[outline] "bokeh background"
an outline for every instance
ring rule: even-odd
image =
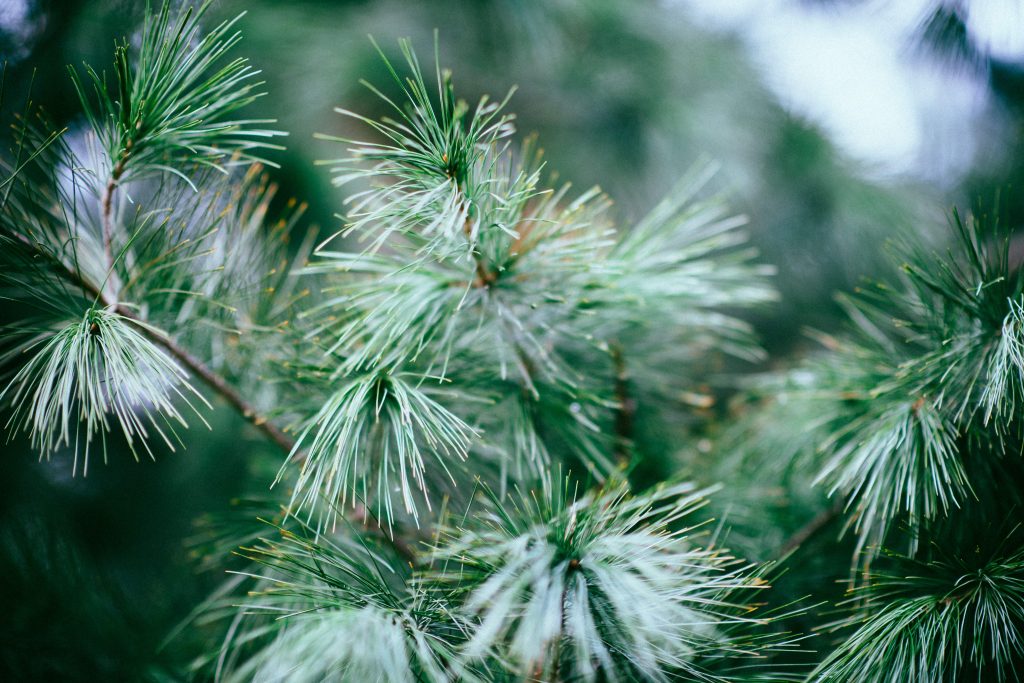
[[[247,12],[237,25],[246,37],[238,50],[263,71],[268,95],[252,106],[252,116],[274,118],[290,133],[274,174],[281,202],[295,196],[311,206],[300,229],[337,227],[344,198],[313,160],[342,156],[340,147],[313,138],[314,132],[362,136],[334,107],[381,115],[381,104],[358,80],[387,81],[369,35],[394,56],[397,37],[410,37],[426,61],[437,33],[442,64],[452,69],[459,94],[470,101],[518,88],[511,102],[520,134],[538,133],[550,169],[580,189],[598,184],[616,200],[616,216],[628,227],[694,164],[708,158],[722,165],[715,183],[750,220],[750,234],[764,261],[776,265],[782,302],[752,317],[770,356],[766,366],[742,368],[745,374],[787,364],[807,349],[806,328],[833,330],[839,324],[835,293],[854,288],[861,278],[887,276],[886,243],[913,231],[940,245],[951,206],[997,212],[1012,227],[1024,221],[1024,13],[1024,4],[1016,0],[468,0],[425,3],[395,0],[218,0],[209,11],[209,22]],[[119,452],[85,478],[72,478],[66,459],[38,462],[21,441],[0,446],[0,603],[0,671],[29,665],[39,679],[123,680],[173,674],[187,648],[159,644],[222,576],[199,570],[187,547],[198,519],[226,511],[234,500],[265,488],[281,456],[222,408],[210,433],[192,433],[188,450],[138,464]],[[0,56],[5,63],[5,109],[18,109],[29,100],[45,109],[57,127],[79,128],[79,107],[66,71],[69,64],[109,67],[114,39],[135,34],[145,3],[108,0],[0,0]]]

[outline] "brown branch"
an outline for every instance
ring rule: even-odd
[[[131,144],[130,138],[120,158],[113,168],[108,182],[101,196],[101,221],[104,252],[107,263],[107,286],[101,291],[61,262],[67,274],[81,287],[93,295],[106,306],[112,308],[121,316],[135,323],[150,340],[160,345],[193,374],[199,377],[212,389],[219,394],[245,419],[255,426],[288,455],[294,450],[296,442],[259,412],[232,386],[221,376],[167,335],[159,332],[150,327],[131,310],[117,301],[116,293],[118,286],[115,282],[115,258],[113,252],[113,228],[112,215],[114,194],[124,170]]]
[[[784,557],[825,530],[832,521],[841,514],[844,507],[842,501],[837,501],[831,507],[821,512],[794,533],[783,543],[775,554],[776,559]]]
[[[109,301],[116,299],[116,294],[120,287],[116,281],[115,258],[113,251],[113,225],[112,221],[113,199],[119,180],[124,171],[127,154],[126,149],[120,160],[115,166],[101,196],[101,226],[104,255],[108,271],[106,276],[105,293],[105,298]]]
[[[219,394],[249,422],[260,430],[286,453],[290,453],[295,447],[295,441],[265,417],[220,375],[168,336],[150,326],[133,311],[126,306],[111,300],[109,295],[77,271],[24,235],[16,234],[16,238],[26,247],[49,259],[64,278],[103,305],[114,310],[117,314],[131,322],[152,341],[162,347],[193,374],[199,377],[212,389]]]
[[[470,284],[474,287],[480,289],[489,289],[499,279],[499,271],[489,268],[479,252],[474,247],[471,251],[476,276]],[[518,360],[522,367],[522,371],[527,385],[525,389],[535,396],[537,392],[533,379],[536,373],[533,361],[519,343],[513,339],[512,346]],[[472,244],[472,224],[468,216],[464,223],[463,229],[466,239]],[[502,325],[507,329],[507,322]]]
[[[206,384],[223,398],[245,419],[262,432],[283,451],[290,454],[296,446],[295,440],[257,411],[255,407],[245,400],[238,391],[222,377],[171,338],[156,331],[144,324],[139,324],[140,328],[151,340],[165,348],[169,353],[194,374],[200,377]],[[134,322],[143,322],[119,304],[116,308],[118,314]]]
[[[101,197],[101,215],[102,237],[104,253],[108,266],[112,266],[114,262],[112,243],[112,227],[111,220],[113,195],[116,187],[116,179],[112,177],[106,186]]]
[[[481,256],[474,247],[472,248],[472,219],[467,215],[463,227],[464,234],[471,247],[471,252],[474,260],[476,277],[472,283],[474,287],[482,288],[486,288],[493,284],[497,278],[497,273],[489,269]]]
[[[125,305],[111,302],[106,294],[78,271],[44,248],[42,244],[33,241],[24,235],[16,233],[15,237],[27,248],[48,259],[67,281],[132,323],[153,342],[162,347],[193,374],[199,377],[216,393],[229,403],[240,415],[261,432],[289,456],[295,449],[296,441],[264,416],[251,404],[243,398],[237,389],[229,384],[226,379],[168,336],[152,327]],[[351,518],[357,520],[365,528],[380,532],[387,539],[398,554],[410,563],[416,554],[408,543],[394,533],[395,529],[387,530],[374,518],[372,527],[365,509],[361,511],[357,508]]]
[[[630,394],[628,380],[628,374],[621,345],[617,342],[612,342],[609,347],[615,375],[614,380],[614,392],[618,406],[615,415],[615,432],[616,440],[614,448],[617,461],[622,465],[628,462],[633,441],[636,403]]]

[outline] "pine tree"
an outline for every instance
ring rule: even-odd
[[[117,44],[111,76],[88,67],[70,72],[82,104],[84,132],[56,131],[30,106],[17,119],[0,186],[0,272],[5,298],[1,397],[7,438],[26,438],[41,458],[70,451],[76,476],[121,453],[157,458],[183,444],[182,430],[209,428],[211,411],[235,410],[283,454],[267,493],[206,526],[194,547],[204,565],[231,572],[221,588],[195,610],[168,642],[199,643],[178,674],[200,679],[321,681],[1019,680],[1024,672],[1024,539],[1019,528],[1024,370],[1024,277],[1010,250],[1010,233],[991,219],[953,217],[954,238],[944,255],[916,240],[898,248],[902,280],[869,285],[843,301],[851,324],[843,336],[814,333],[822,350],[791,370],[760,376],[737,393],[729,370],[764,356],[740,311],[773,303],[772,272],[745,243],[743,224],[708,187],[715,169],[699,165],[640,221],[617,226],[607,196],[556,184],[532,138],[518,142],[507,98],[466,103],[441,65],[439,37],[429,68],[404,41],[399,63],[378,51],[392,82],[368,85],[391,112],[380,120],[338,109],[365,126],[367,140],[332,139],[341,157],[324,165],[349,198],[340,229],[317,242],[293,200],[280,211],[266,173],[281,133],[243,113],[262,93],[256,70],[230,55],[241,39],[232,20],[204,31],[205,6],[177,13],[166,4],[147,15],[140,40]],[[814,557],[849,588],[837,601],[814,575]],[[727,429],[706,418],[732,393]]]

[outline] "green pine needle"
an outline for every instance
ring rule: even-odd
[[[842,340],[818,334],[827,351],[795,372],[782,398],[811,417],[817,455],[790,453],[800,466],[813,459],[818,469],[817,480],[847,498],[847,527],[857,531],[856,559],[867,565],[877,556],[896,527],[905,526],[911,553],[928,527],[963,508],[1000,484],[1000,467],[988,460],[998,453],[1019,458],[1021,426],[1018,416],[1024,403],[1024,270],[1010,262],[1008,231],[976,218],[965,221],[953,213],[953,246],[944,254],[930,252],[920,245],[903,245],[904,277],[897,285],[874,283],[840,300],[852,322],[850,334]]]
[[[456,679],[472,683],[485,680],[456,661],[456,647],[467,638],[463,626],[445,605],[412,584],[405,570],[361,539],[339,535],[331,537],[300,524],[292,530],[278,526],[279,540],[262,539],[239,553],[254,562],[252,570],[239,576],[250,581],[240,612],[228,597],[211,606],[204,620],[222,615],[233,618],[216,665],[217,681],[275,680],[446,683]]]
[[[429,577],[432,583],[448,584],[464,598],[461,611],[478,624],[462,654],[469,660],[495,656],[521,677],[548,680],[716,680],[702,658],[743,658],[759,649],[735,634],[736,629],[762,622],[740,603],[742,594],[767,587],[754,573],[713,543],[702,547],[692,529],[678,526],[703,505],[706,492],[688,484],[674,484],[633,498],[621,484],[581,495],[567,479],[564,485],[502,499],[485,488],[487,507],[469,512],[462,526],[445,529],[432,559],[439,569]]]
[[[91,447],[97,439],[101,442],[105,463],[108,433],[116,426],[135,455],[140,444],[151,457],[150,436],[159,437],[171,451],[179,440],[175,429],[188,426],[178,404],[188,407],[205,424],[194,403],[210,406],[189,383],[185,371],[160,348],[153,344],[138,327],[140,323],[103,309],[91,309],[79,320],[53,333],[40,335],[16,349],[33,355],[0,394],[12,407],[12,413],[5,425],[11,437],[18,429],[28,432],[34,448],[46,457],[66,446],[75,449],[75,472],[81,456],[83,474],[87,474]],[[162,334],[154,328],[147,328],[151,334]]]
[[[872,575],[851,601],[857,608],[854,614],[838,626],[855,626],[855,630],[814,670],[811,681],[864,681],[868,683],[891,681],[895,673],[902,679],[926,683],[956,680],[1020,680],[1024,673],[1024,549],[1008,547],[1006,543],[995,554],[981,555],[973,542],[961,557],[937,547],[935,559],[917,561],[894,557],[895,566],[887,572]]]
[[[318,508],[318,500],[338,501],[342,507],[373,499],[389,523],[393,522],[396,496],[402,511],[418,519],[421,497],[429,509],[431,500],[427,494],[430,461],[442,473],[451,478],[449,462],[465,460],[475,431],[432,398],[414,378],[397,375],[375,374],[347,380],[324,404],[299,435],[291,457],[295,458],[305,450],[293,490],[291,508],[294,515],[306,509],[310,518]],[[335,524],[337,508],[332,505],[319,518],[318,528],[322,529]],[[277,476],[279,482],[290,469],[287,461]]]
[[[220,169],[235,162],[259,160],[264,150],[282,148],[267,141],[284,133],[256,127],[273,121],[234,119],[230,116],[262,95],[257,73],[242,57],[225,61],[226,54],[240,41],[240,34],[232,28],[240,17],[222,23],[205,32],[199,24],[209,5],[207,1],[196,10],[190,7],[174,17],[169,0],[165,0],[158,12],[147,11],[138,51],[134,56],[127,39],[115,47],[114,89],[108,88],[106,76],[86,65],[84,79],[75,69],[69,69],[88,122],[109,157],[111,180],[121,182],[169,172],[189,181],[179,168],[183,165],[203,164]]]

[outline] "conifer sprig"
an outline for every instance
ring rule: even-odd
[[[176,14],[165,0],[157,12],[148,11],[136,55],[126,39],[115,47],[113,87],[108,86],[105,76],[86,64],[83,78],[74,68],[69,69],[90,127],[97,136],[109,162],[109,182],[113,185],[169,172],[187,183],[193,182],[182,168],[200,164],[223,170],[228,164],[261,160],[261,150],[281,148],[267,141],[283,133],[257,127],[273,121],[237,119],[229,117],[262,95],[256,72],[244,58],[222,61],[242,37],[233,27],[241,15],[204,32],[200,23],[209,6],[209,1]]]
[[[1019,680],[1024,672],[1024,551],[1019,545],[1020,528],[1012,530],[994,552],[983,551],[974,540],[961,548],[929,547],[928,556],[916,560],[892,555],[887,571],[873,573],[850,600],[851,616],[835,627],[853,627],[853,631],[811,674],[812,681],[859,681],[878,682],[892,680],[894,673],[911,680],[930,681],[963,680]]]
[[[952,217],[955,252],[951,247],[945,255],[911,253],[904,267],[911,290],[905,298],[905,324],[912,333],[929,340],[933,347],[912,370],[934,386],[941,386],[936,402],[966,431],[976,419],[984,427],[991,427],[998,439],[1020,437],[1018,414],[1024,394],[1024,366],[1020,352],[1024,339],[1020,313],[1024,297],[1024,270],[1010,260],[1011,231],[996,220],[971,215],[965,219],[955,210]]]
[[[753,252],[739,248],[745,238],[719,200],[694,201],[711,172],[696,172],[639,225],[640,237],[617,233],[609,215],[610,201],[596,187],[573,197],[568,186],[545,188],[541,161],[530,140],[520,148],[511,147],[512,117],[503,113],[504,103],[483,99],[475,111],[456,98],[451,76],[437,65],[431,86],[407,40],[400,42],[408,75],[383,58],[402,96],[397,100],[370,86],[397,114],[375,121],[341,110],[367,124],[379,140],[371,143],[343,140],[351,156],[329,163],[338,185],[355,184],[346,227],[318,247],[305,273],[316,279],[321,299],[304,312],[308,340],[324,349],[318,374],[329,378],[366,377],[325,393],[326,408],[313,410],[299,429],[312,455],[304,459],[293,499],[304,508],[338,484],[368,493],[388,521],[396,509],[388,481],[396,481],[405,513],[420,515],[412,492],[431,476],[459,482],[467,455],[474,465],[493,464],[503,480],[512,472],[538,474],[553,459],[578,464],[602,479],[617,464],[607,434],[617,402],[612,372],[583,374],[577,367],[611,365],[610,344],[623,348],[648,336],[653,326],[668,325],[686,340],[686,351],[714,346],[745,357],[758,356],[748,327],[720,309],[759,304],[774,297],[766,279],[771,270],[752,263]],[[389,428],[348,399],[351,391],[377,395],[371,384],[396,380],[418,392],[437,382],[444,383],[445,408],[425,401],[411,402],[406,465],[393,448],[358,454],[367,434]],[[343,240],[352,234],[370,245],[360,252],[349,251]],[[433,474],[419,451],[436,455]],[[523,427],[508,440],[507,423]],[[437,427],[459,438],[436,438]]]
[[[344,506],[370,500],[379,501],[389,522],[394,519],[392,491],[397,489],[404,512],[418,519],[417,496],[422,496],[429,510],[430,500],[427,490],[428,468],[434,467],[451,479],[449,462],[465,461],[475,431],[433,398],[414,378],[382,373],[351,378],[333,393],[298,437],[294,452],[306,448],[300,471],[294,482],[291,509],[296,514],[306,509],[312,515],[321,497]],[[331,514],[318,520],[318,528],[333,525],[336,516]],[[278,482],[287,473],[286,465],[279,473]],[[376,490],[368,490],[368,481],[375,482]]]
[[[869,337],[860,345],[844,342],[839,357],[831,359],[842,383],[828,388],[830,400],[819,401],[817,411],[831,431],[818,445],[824,455],[815,483],[827,483],[830,495],[840,492],[847,497],[848,524],[858,533],[857,551],[870,550],[862,556],[869,560],[883,545],[893,524],[902,519],[914,533],[925,523],[941,518],[964,503],[972,494],[955,422],[927,399],[928,393],[911,391],[900,381],[901,365],[892,361],[897,349],[881,346]],[[911,548],[917,542],[911,534]]]
[[[897,284],[871,283],[841,301],[851,322],[849,334],[839,338],[817,335],[827,350],[794,372],[778,398],[786,403],[785,411],[815,416],[801,450],[786,447],[790,461],[800,467],[817,467],[817,481],[846,499],[847,527],[857,532],[857,560],[867,565],[887,545],[907,540],[912,554],[931,526],[997,488],[1005,459],[1018,459],[1022,423],[1018,417],[1024,392],[1020,319],[1024,290],[1021,268],[1010,261],[1008,231],[972,216],[966,220],[954,212],[952,223],[952,246],[942,254],[912,243],[896,247],[905,274]],[[910,533],[889,537],[898,525]]]
[[[73,447],[76,453],[74,471],[78,466],[78,453],[82,454],[82,473],[87,474],[90,448],[97,439],[101,441],[105,463],[107,438],[112,422],[116,423],[134,454],[140,446],[153,458],[148,440],[158,437],[173,452],[177,439],[176,427],[186,427],[187,423],[176,404],[182,403],[202,421],[195,404],[209,405],[189,383],[185,371],[164,351],[156,347],[136,328],[141,324],[104,309],[90,309],[81,320],[54,333],[45,333],[16,348],[15,353],[34,353],[28,363],[24,365],[0,394],[0,400],[9,401],[14,410],[5,425],[10,437],[20,429],[29,432],[33,446],[46,458],[62,447]]]
[[[214,366],[225,367],[214,349],[225,347],[228,336],[269,325],[259,311],[268,311],[282,299],[268,295],[242,303],[238,288],[279,281],[282,251],[271,247],[250,248],[255,260],[225,267],[224,248],[263,219],[258,198],[266,193],[250,175],[248,181],[223,174],[228,166],[251,163],[271,133],[225,117],[256,97],[253,73],[243,60],[224,62],[227,50],[239,40],[228,22],[203,35],[198,24],[208,5],[176,14],[166,1],[158,11],[149,11],[138,52],[119,44],[115,60],[118,91],[108,91],[102,76],[87,68],[95,97],[88,97],[76,76],[90,130],[85,133],[86,158],[75,153],[71,144],[38,133],[47,124],[23,119],[17,124],[15,157],[2,162],[6,173],[0,217],[4,291],[15,303],[37,311],[35,326],[4,329],[13,375],[2,396],[38,399],[27,427],[36,445],[47,455],[61,446],[88,452],[89,444],[116,424],[134,448],[161,435],[169,447],[175,440],[170,425],[155,420],[159,416],[180,425],[186,411],[174,407],[176,397],[187,409],[196,396],[184,373],[199,377],[286,450],[295,442],[264,418]],[[122,206],[116,188],[130,188],[133,203]],[[104,337],[81,333],[83,319],[90,329],[110,330]],[[78,419],[85,427],[77,443],[70,436]],[[16,418],[29,420],[28,404],[16,406]],[[208,352],[198,356],[183,339]],[[231,268],[252,267],[244,276]],[[276,240],[256,237],[264,245],[280,242]]]
[[[251,582],[241,610],[228,599],[207,613],[205,620],[223,613],[234,620],[215,667],[218,681],[276,680],[282,678],[300,681],[344,680],[446,683],[453,680],[484,681],[472,667],[462,667],[456,657],[456,647],[466,639],[465,625],[440,601],[411,582],[408,569],[389,559],[388,552],[376,549],[365,540],[317,533],[313,528],[292,522],[288,527],[276,527],[278,540],[263,538],[239,552],[253,563],[251,570],[240,575]]]
[[[763,630],[772,614],[755,615],[750,595],[767,587],[760,571],[743,564],[715,545],[714,537],[685,524],[702,505],[704,492],[691,484],[676,484],[633,497],[622,484],[584,495],[567,478],[554,493],[551,486],[503,499],[485,488],[469,513],[439,532],[427,566],[404,565],[391,559],[394,554],[349,529],[326,534],[295,520],[272,526],[276,539],[264,535],[238,552],[253,563],[199,616],[199,622],[227,619],[231,624],[215,665],[218,680],[265,680],[277,676],[306,680],[450,681],[517,680],[737,680],[747,668],[758,669],[761,655],[792,646],[792,638]],[[245,588],[241,606],[230,596]]]
[[[473,205],[490,191],[489,185],[502,150],[501,141],[513,134],[512,117],[501,112],[512,93],[499,103],[483,97],[472,112],[466,103],[456,98],[450,72],[441,70],[439,56],[435,51],[436,96],[431,92],[410,42],[404,39],[399,44],[411,74],[404,79],[378,47],[383,62],[402,92],[402,99],[396,102],[370,84],[363,82],[393,109],[397,118],[385,118],[378,122],[341,108],[335,110],[366,123],[384,140],[376,143],[321,136],[327,139],[354,145],[350,157],[328,162],[336,185],[343,186],[355,181],[388,181],[387,185],[365,188],[350,197],[349,223],[342,234],[356,233],[371,241],[371,249],[377,249],[395,233],[417,240],[424,253],[452,254],[453,243],[466,245],[470,251],[484,226],[483,218]]]
[[[432,584],[448,584],[459,599],[459,610],[476,624],[462,654],[470,659],[495,656],[522,679],[565,680],[719,680],[706,664],[754,655],[760,647],[737,634],[737,628],[766,623],[751,614],[748,593],[768,586],[754,571],[717,546],[714,538],[684,525],[703,504],[706,491],[685,483],[666,486],[633,497],[621,483],[584,494],[568,478],[556,485],[502,498],[485,487],[483,509],[471,510],[458,525],[444,530],[432,558],[437,569],[426,576]]]

